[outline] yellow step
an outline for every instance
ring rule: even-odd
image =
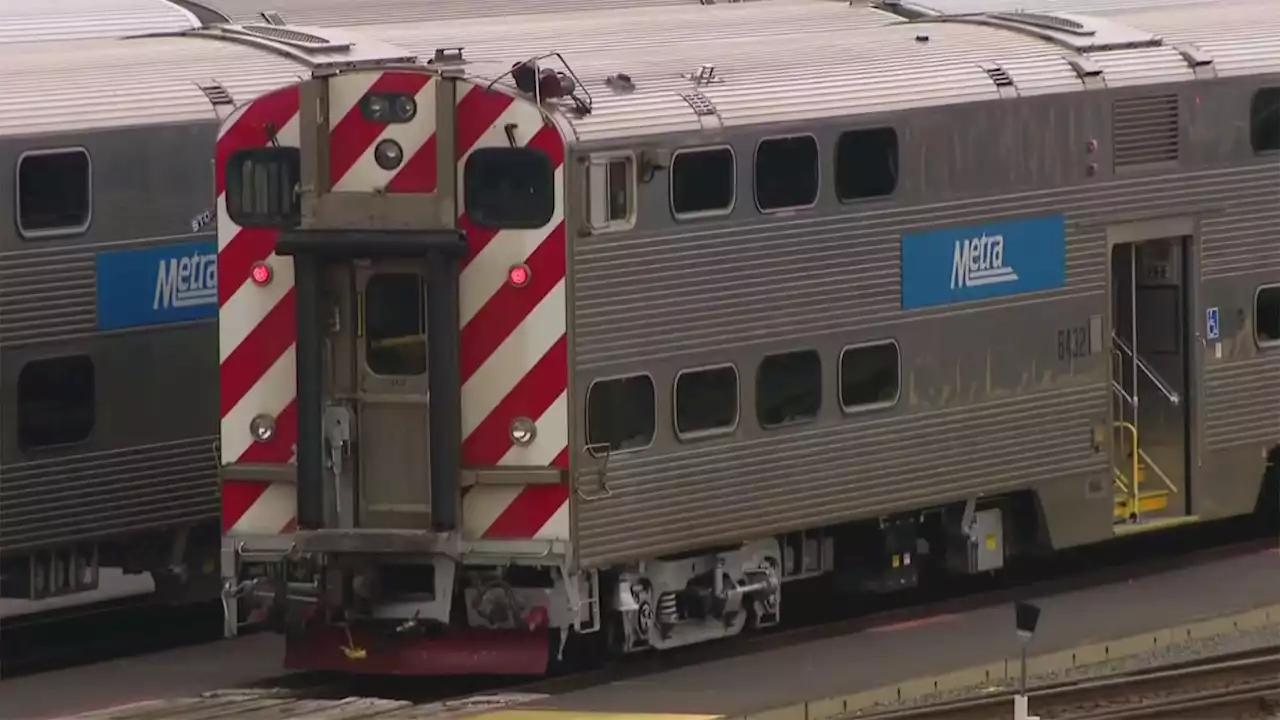
[[[1166,509],[1169,503],[1169,492],[1165,490],[1146,492],[1140,492],[1137,501],[1137,513],[1141,515],[1147,513],[1160,511]],[[1115,502],[1113,517],[1119,520],[1126,520],[1133,512],[1133,500],[1128,494],[1116,493]]]

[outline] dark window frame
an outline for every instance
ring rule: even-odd
[[[753,196],[757,211],[763,214],[778,214],[810,209],[817,206],[822,194],[821,144],[814,133],[797,133],[792,134],[763,137],[757,143],[753,154],[752,175]],[[760,149],[765,143],[799,139],[806,138],[812,141],[814,154],[814,190],[812,198],[808,203],[802,204],[773,206],[766,208],[761,204],[759,178],[761,174],[759,170]]]
[[[899,192],[901,184],[901,138],[897,128],[892,125],[877,125],[873,126],[849,128],[841,131],[837,136],[832,150],[833,170],[833,185],[838,202],[844,204],[865,203],[883,201],[894,197]],[[846,194],[842,185],[841,158],[845,139],[851,136],[887,132],[892,139],[892,155],[890,159],[893,185],[888,192],[868,195]]]
[[[588,452],[595,458],[611,457],[622,454],[639,452],[651,448],[656,441],[658,432],[658,396],[657,391],[658,385],[651,373],[644,372],[615,375],[593,379],[588,385],[583,406],[584,432],[583,436],[586,443]],[[648,442],[641,446],[613,449],[606,446],[604,450],[599,450],[596,446],[601,443],[591,443],[591,421],[590,412],[592,392],[597,385],[613,381],[637,379],[642,378],[649,380],[652,412],[652,429]]]
[[[1258,286],[1255,290],[1253,301],[1253,336],[1256,346],[1262,349],[1268,349],[1280,347],[1280,337],[1265,339],[1260,336],[1259,331],[1261,324],[1259,320],[1261,315],[1260,308],[1260,302],[1264,291],[1273,291],[1280,296],[1280,283],[1270,283]],[[1277,313],[1280,316],[1280,302],[1278,302]],[[1277,323],[1278,329],[1280,331],[1280,323]]]
[[[299,189],[301,181],[301,151],[298,147],[268,147],[243,149],[233,153],[227,161],[224,170],[224,192],[228,217],[237,225],[244,228],[265,228],[288,229],[298,227],[301,222],[301,196],[295,193],[292,202],[292,206],[288,212],[277,216],[255,213],[245,213],[238,202],[233,202],[233,198],[243,195],[244,187],[242,173],[245,164],[254,162],[254,158],[270,158],[274,156],[285,156],[285,161],[296,176]]]
[[[686,368],[677,372],[672,382],[672,427],[677,440],[684,443],[733,434],[741,424],[742,404],[741,374],[737,365],[731,362],[725,362]],[[735,377],[734,388],[734,418],[731,424],[689,431],[682,431],[679,426],[679,382],[684,376],[702,372],[725,369],[732,369]]]
[[[98,416],[97,375],[97,367],[93,357],[86,353],[69,354],[31,358],[25,361],[19,371],[16,383],[15,417],[14,424],[19,448],[23,453],[27,453],[78,446],[91,440],[96,432]],[[39,363],[63,362],[86,363],[88,370],[88,415],[87,426],[82,433],[73,438],[47,443],[33,443],[28,441],[28,430],[24,429],[28,406],[24,399],[24,377],[27,371]],[[59,375],[66,379],[67,373],[63,370]]]
[[[531,147],[512,147],[502,146],[480,148],[470,152],[463,164],[463,172],[462,185],[465,213],[468,219],[478,226],[496,230],[512,229],[519,230],[534,230],[546,227],[555,220],[556,195],[559,191],[555,178],[555,165],[546,153]],[[472,213],[477,204],[472,201],[476,190],[472,182],[473,163],[477,163],[490,156],[517,154],[540,158],[544,177],[549,191],[546,198],[545,215],[539,215],[539,219],[518,219],[514,221],[504,220]]]
[[[815,423],[821,416],[824,403],[824,385],[822,352],[812,346],[767,354],[762,357],[756,368],[756,384],[755,407],[757,421],[762,430],[770,431]],[[761,382],[763,375],[762,370],[766,362],[772,358],[781,358],[795,355],[811,355],[817,359],[817,390],[816,394],[817,406],[814,410],[813,414],[778,423],[766,424],[761,417]]]
[[[1280,86],[1259,88],[1251,95],[1249,107],[1250,147],[1255,154],[1271,154],[1280,152]],[[1268,116],[1269,124],[1264,127],[1268,132],[1264,135],[1259,132],[1260,117]],[[1269,105],[1264,113],[1259,113],[1259,107],[1265,100]],[[1274,144],[1264,146],[1263,139]]]
[[[668,171],[668,205],[672,216],[676,221],[681,222],[730,216],[736,208],[738,193],[737,179],[738,167],[736,152],[732,145],[725,143],[719,144],[681,148],[673,151]],[[675,181],[677,160],[682,155],[716,151],[727,150],[730,154],[732,162],[730,177],[732,183],[730,191],[730,201],[727,207],[714,209],[685,212],[679,212],[676,207]]]
[[[843,414],[847,416],[887,409],[894,407],[899,403],[902,393],[902,354],[900,345],[896,339],[889,338],[852,344],[843,347],[838,355],[836,371],[837,375],[836,390],[838,403]],[[895,350],[896,364],[896,381],[895,393],[892,400],[851,406],[846,405],[844,401],[844,358],[847,352],[891,345]]]
[[[361,288],[362,300],[362,313],[366,313],[370,303],[369,288],[381,278],[397,278],[412,277],[416,279],[417,289],[417,336],[421,338],[421,358],[413,357],[412,362],[421,369],[414,373],[396,372],[384,372],[393,365],[380,362],[375,364],[374,359],[381,357],[377,352],[379,348],[374,346],[374,342],[380,342],[403,340],[411,335],[389,335],[385,337],[376,337],[379,333],[374,333],[374,325],[366,319],[361,319],[364,326],[363,351],[364,370],[375,377],[404,379],[424,377],[427,373],[426,280],[422,273],[404,269],[386,269],[373,272],[365,278]],[[407,356],[401,356],[397,359],[402,359]]]
[[[637,162],[635,154],[628,150],[613,150],[593,153],[588,157],[586,168],[586,192],[587,226],[593,234],[615,233],[633,229],[638,217],[638,193]],[[621,218],[613,218],[614,191],[612,170],[615,164],[622,164],[625,169],[624,186],[625,191],[626,211]],[[595,216],[596,202],[600,201],[605,216],[602,220]],[[595,193],[602,189],[606,195],[602,198],[596,198]],[[595,180],[598,175],[604,188],[597,188]]]
[[[79,145],[29,150],[20,154],[14,166],[14,225],[21,237],[28,240],[37,240],[59,238],[81,235],[87,232],[92,225],[94,217],[94,166],[92,156],[86,147]],[[56,156],[67,154],[78,154],[84,157],[86,166],[85,175],[86,186],[85,191],[86,208],[84,221],[74,226],[60,226],[28,229],[24,227],[22,219],[22,168],[25,161],[31,158]]]

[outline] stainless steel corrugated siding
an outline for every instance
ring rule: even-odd
[[[1162,35],[1166,44],[1191,43],[1207,53],[1214,59],[1214,67],[1220,76],[1267,72],[1280,72],[1280,5],[1273,0],[1223,0],[1219,2],[1201,2],[1164,11],[1151,9],[1120,13],[1110,18]]]
[[[30,47],[16,46],[0,50],[0,136],[29,135],[187,122],[217,122],[213,108],[197,84],[216,78],[242,103],[265,91],[297,80],[301,73],[298,63],[276,55],[237,44],[187,38],[139,38],[126,40],[96,40]]]
[[[63,248],[0,254],[0,344],[10,347],[42,340],[66,339],[95,333],[96,323],[95,261],[93,251],[69,252]]]
[[[604,12],[631,8],[697,4],[698,0],[492,0],[482,2],[471,0],[329,0],[200,0],[202,4],[240,23],[261,23],[263,11],[275,11],[287,24],[333,27],[399,22],[404,23],[431,20],[437,21],[478,17],[499,17],[523,15],[564,13]]]
[[[1264,193],[1275,189],[1275,173],[1252,169],[1113,182],[1108,184],[841,217],[788,220],[750,228],[725,224],[716,229],[619,238],[581,239],[575,244],[575,355],[582,368],[751,345],[764,337],[781,344],[825,333],[888,334],[919,319],[974,312],[972,305],[904,313],[900,308],[899,236],[903,228],[924,225],[959,225],[1010,212],[1027,215],[1067,209],[1069,226],[1066,287],[1053,297],[1093,298],[1105,308],[1107,243],[1101,229],[1108,218],[1224,211],[1224,221],[1263,213]],[[894,418],[874,417],[806,433],[698,447],[660,457],[624,453],[609,460],[608,475],[612,498],[578,502],[578,539],[582,562],[593,564],[677,551],[692,537],[702,546],[862,514],[919,506],[947,496],[977,491],[994,492],[1042,479],[1106,471],[1106,456],[1082,452],[1082,432],[1105,411],[1109,389],[1102,381],[1078,387],[1042,387],[1025,395],[964,407],[925,411]],[[807,471],[799,477],[787,466],[789,457],[804,457]],[[1019,295],[983,306],[993,308],[1038,300]],[[908,391],[910,358],[904,358],[904,398]],[[1230,235],[1218,234],[1206,244],[1230,242]],[[928,437],[931,453],[920,453]]]
[[[11,552],[30,547],[170,526],[174,523],[218,516],[219,496],[212,436],[180,441],[7,466],[0,489],[0,546]]]
[[[53,42],[97,38],[115,38],[138,34],[181,31],[199,27],[199,22],[188,12],[164,0],[8,0],[0,4],[0,44]]]
[[[928,8],[943,14],[960,14],[986,12],[1065,12],[1104,15],[1126,12],[1137,9],[1175,7],[1181,5],[1200,6],[1215,0],[906,0],[910,4]]]

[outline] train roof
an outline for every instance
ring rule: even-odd
[[[0,3],[0,45],[20,43],[24,44],[98,38],[114,38],[132,34],[183,31],[201,25],[194,15],[176,4],[162,0],[10,0]]]
[[[1084,91],[1081,72],[1094,67],[1111,87],[1194,80],[1193,60],[1208,56],[1219,76],[1280,72],[1280,18],[1271,0],[1109,0],[1112,9],[1088,15],[1062,11],[1094,7],[1105,0],[1018,0],[1036,9],[1022,16],[952,14],[910,22],[881,8],[832,0],[762,0],[745,3],[656,5],[525,15],[500,23],[484,18],[370,24],[356,28],[310,31],[367,38],[356,49],[386,43],[425,59],[442,47],[464,47],[470,73],[482,79],[496,79],[520,59],[557,50],[593,98],[593,112],[581,118],[565,113],[566,127],[583,143],[699,131],[704,127],[769,125],[781,131],[803,129],[820,118],[875,114],[915,107],[1000,99],[996,76],[1006,74],[1020,96]],[[202,85],[220,84],[238,103],[309,74],[303,62],[244,44],[190,37],[145,37],[125,40],[90,40],[0,49],[0,135],[52,133],[79,129],[178,122],[214,116]],[[683,95],[695,90],[715,109],[716,116],[699,115]],[[635,89],[612,90],[605,78],[622,72],[630,76]],[[696,84],[690,77],[704,65],[715,67],[711,82]],[[986,7],[1006,8],[1013,0],[983,0]],[[975,0],[919,0],[937,5],[979,2]],[[314,8],[334,7],[331,0],[316,0]],[[1051,19],[1034,12],[1059,12]]]

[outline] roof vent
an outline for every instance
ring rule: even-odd
[[[233,97],[217,80],[209,80],[211,81],[199,85],[200,89],[206,96],[213,105],[234,105]]]
[[[273,26],[283,26],[287,24],[278,11],[264,11],[260,13],[266,24]]]
[[[1174,162],[1180,158],[1179,96],[1173,94],[1116,100],[1113,105],[1112,141],[1113,151],[1113,164],[1115,169],[1130,168]]]
[[[321,36],[292,29],[270,25],[244,25],[237,28],[240,32],[252,36],[280,43],[298,49],[309,51],[335,51],[349,49],[353,43],[345,42],[333,42]]]
[[[991,18],[1049,30],[1057,31],[1086,36],[1095,34],[1095,31],[1086,27],[1080,22],[1063,17],[1039,13],[1021,12],[994,12],[987,15]]]

